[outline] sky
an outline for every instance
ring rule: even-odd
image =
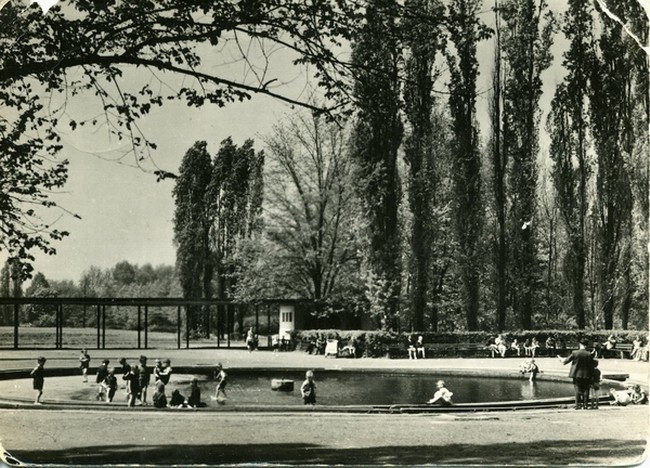
[[[124,164],[133,162],[132,158],[116,163],[114,153],[124,144],[107,139],[105,130],[83,128],[74,132],[62,125],[60,129],[64,147],[62,155],[69,160],[69,179],[65,187],[51,197],[67,211],[48,214],[53,219],[59,218],[55,228],[71,231],[69,236],[54,244],[58,254],[50,256],[36,252],[35,271],[40,271],[49,279],[78,281],[84,271],[92,265],[108,269],[124,259],[135,264],[175,264],[175,252],[173,241],[173,180],[169,179],[157,183],[154,175]],[[293,110],[287,105],[266,96],[254,96],[251,101],[230,104],[223,108],[208,106],[198,109],[191,109],[177,102],[167,104],[140,121],[140,126],[159,147],[154,156],[159,168],[176,173],[184,154],[196,140],[206,140],[211,154],[216,152],[221,141],[231,135],[236,144],[242,144],[246,138],[255,138],[257,150],[263,149],[263,138],[271,132],[274,124]],[[493,47],[489,40],[480,46],[478,53],[481,62],[478,89],[477,116],[483,132],[487,132],[487,105]],[[304,91],[306,77],[295,69],[283,68],[288,61],[280,55],[275,68],[271,70],[271,77],[277,76],[286,83],[285,88],[295,95]],[[561,78],[560,53],[556,53],[555,64],[544,75],[544,93],[541,104],[542,108],[548,108],[555,86]],[[70,104],[69,114],[83,113],[89,101],[78,100]],[[234,66],[225,72],[237,74],[241,71]],[[562,37],[558,36],[557,49],[562,47]],[[561,4],[563,0],[553,0],[551,4]],[[79,215],[81,219],[75,218],[72,213]]]

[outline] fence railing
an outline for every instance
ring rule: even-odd
[[[94,307],[96,311],[96,349],[106,349],[106,308],[117,306],[137,308],[137,349],[149,348],[149,307],[176,308],[176,347],[180,349],[184,338],[186,348],[190,347],[190,331],[187,325],[190,306],[207,306],[206,334],[210,337],[210,326],[213,311],[212,307],[216,308],[217,330],[222,326],[227,330],[225,347],[231,348],[231,332],[233,328],[236,313],[253,308],[255,315],[255,330],[259,330],[260,318],[260,307],[264,306],[267,317],[267,328],[271,325],[272,308],[284,304],[295,304],[301,301],[286,299],[267,299],[246,303],[214,299],[158,298],[127,298],[105,297],[101,298],[57,297],[28,297],[14,298],[0,297],[0,305],[13,306],[13,348],[18,350],[20,343],[20,308],[24,305],[42,305],[54,307],[55,337],[54,349],[63,349],[63,332],[65,325],[66,307],[75,306]],[[221,334],[217,333],[217,347],[222,348]],[[182,332],[183,318],[185,325],[184,336]]]

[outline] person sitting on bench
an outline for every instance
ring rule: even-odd
[[[415,347],[416,353],[416,357],[421,356],[424,360],[425,356],[425,349],[423,341],[423,336],[420,335],[416,343]]]

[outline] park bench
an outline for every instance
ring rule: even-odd
[[[616,347],[610,350],[602,349],[603,357],[620,357],[620,359],[626,359],[627,354],[627,358],[631,358],[631,353],[633,348],[633,344],[629,343],[617,343]]]

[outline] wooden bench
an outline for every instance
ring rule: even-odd
[[[602,353],[603,357],[613,357],[620,356],[620,359],[626,359],[626,355],[627,353],[627,358],[631,358],[631,353],[633,348],[633,344],[629,343],[617,343],[616,347],[612,349],[606,350],[608,349],[602,349]]]

